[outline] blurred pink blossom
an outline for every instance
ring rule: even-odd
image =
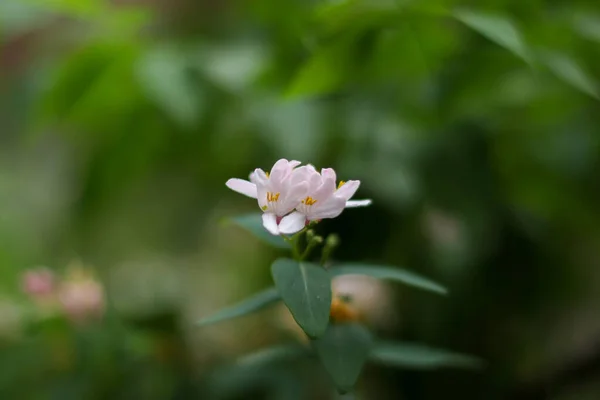
[[[105,310],[105,293],[102,285],[89,271],[78,268],[72,271],[69,275],[61,284],[58,290],[58,299],[61,307],[69,319],[77,323],[86,322],[91,319],[101,318]]]
[[[22,277],[22,288],[23,292],[37,299],[46,299],[53,295],[56,288],[55,277],[52,271],[44,267],[33,269],[31,269],[25,272]]]

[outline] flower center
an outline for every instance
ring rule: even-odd
[[[337,189],[340,189],[346,182],[342,180],[343,181],[340,181],[337,187]]]
[[[317,202],[318,201],[309,196],[306,197],[306,198],[301,201],[301,203],[307,205],[307,206],[311,206]]]
[[[267,202],[277,202],[279,198],[280,194],[279,192],[277,193],[267,192]]]

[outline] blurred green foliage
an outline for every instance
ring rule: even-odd
[[[598,99],[600,8],[596,1],[491,0],[486,2],[447,0],[255,0],[251,1],[1,0],[0,5],[0,309],[0,338],[0,386],[1,398],[266,398],[315,398],[324,391],[320,373],[291,366],[242,373],[214,368],[281,337],[274,313],[202,334],[192,322],[267,285],[271,255],[268,248],[240,230],[218,224],[223,217],[255,211],[254,205],[227,191],[223,182],[284,157],[336,168],[339,178],[361,179],[361,197],[372,197],[376,205],[369,210],[349,211],[319,228],[339,233],[343,242],[335,257],[406,266],[444,283],[452,293],[445,301],[403,291],[398,302],[402,323],[386,331],[390,339],[401,337],[480,356],[490,364],[484,373],[368,370],[358,395],[375,399],[460,397],[490,399],[596,399],[598,394],[600,242],[600,155]],[[110,307],[105,323],[82,330],[48,320],[31,332],[30,304],[20,292],[19,277],[25,269],[42,264],[59,270],[75,257],[95,265],[107,288]]]

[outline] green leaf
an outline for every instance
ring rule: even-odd
[[[471,368],[475,369],[483,367],[483,361],[475,357],[451,352],[422,345],[410,343],[397,343],[381,342],[375,344],[371,351],[369,359],[372,361],[387,365],[415,369],[423,369],[428,370],[442,368]]]
[[[30,30],[34,30],[51,20],[51,15],[38,7],[25,3],[21,0],[4,0],[0,2],[0,43],[6,40],[9,36],[21,34]]]
[[[348,69],[352,64],[352,42],[344,41],[338,41],[334,45],[318,49],[300,69],[296,74],[287,90],[286,95],[288,97],[312,96],[325,94],[333,92],[339,89],[346,81],[348,74]]]
[[[95,17],[107,11],[110,7],[108,2],[100,0],[27,0],[23,3],[30,5],[34,5],[47,10],[71,16],[80,17]]]
[[[372,277],[378,279],[390,280],[400,282],[418,288],[444,295],[448,293],[446,288],[435,282],[410,271],[400,268],[395,267],[360,263],[346,263],[334,267],[330,269],[330,273],[334,276],[345,275],[363,275]]]
[[[371,333],[363,326],[356,324],[343,324],[339,325],[331,324],[323,336],[313,341],[314,347],[322,363],[329,374],[340,391],[346,392],[352,389],[356,382],[364,364],[369,356],[373,341]]]
[[[325,331],[328,324],[332,297],[331,288],[331,277],[327,270],[316,264],[296,261],[283,258],[275,261],[272,265],[272,273],[275,284],[284,302],[299,325],[309,337],[320,337]]]
[[[342,0],[344,1],[325,2],[315,9],[315,18],[318,24],[324,27],[326,32],[331,34],[339,32],[363,29],[367,27],[382,27],[388,22],[396,22],[401,15],[403,11],[399,0]]]
[[[499,15],[477,12],[465,9],[459,9],[454,12],[453,16],[462,23],[499,45],[505,48],[524,60],[528,63],[531,63],[531,55],[521,33],[510,19]]]
[[[231,218],[230,221],[243,228],[265,243],[277,248],[286,249],[290,249],[291,245],[280,236],[271,235],[263,226],[262,221],[262,213],[252,213]]]
[[[214,396],[207,396],[212,399],[222,399],[247,398],[249,392],[254,393],[259,389],[269,394],[268,398],[277,399],[301,399],[305,396],[293,396],[299,392],[294,384],[298,382],[294,374],[290,374],[289,364],[313,356],[313,352],[307,347],[296,344],[288,344],[262,349],[239,358],[235,364],[216,369],[207,380],[209,391]]]
[[[573,19],[573,24],[576,31],[583,37],[600,43],[600,16],[596,14],[584,13],[577,13]]]
[[[244,41],[227,44],[222,44],[215,46],[204,47],[197,51],[197,56],[193,58],[196,66],[206,74],[210,81],[227,89],[234,91],[240,91],[252,84],[260,72],[264,67],[267,55],[266,50],[259,42]]]
[[[166,112],[172,118],[184,127],[192,127],[198,122],[205,103],[201,92],[188,73],[190,62],[185,52],[179,49],[163,46],[151,50],[142,57],[137,67],[137,77],[147,96]]]
[[[540,59],[558,78],[577,89],[597,99],[600,98],[597,85],[593,78],[588,75],[575,61],[566,55],[555,51],[542,51],[540,54]]]
[[[293,345],[279,345],[256,351],[242,357],[237,360],[237,365],[245,367],[250,367],[254,368],[272,364],[282,361],[288,361],[291,359],[297,358],[310,353],[306,347],[295,344]]]
[[[200,326],[203,326],[243,316],[260,310],[280,300],[279,294],[275,288],[269,288],[237,304],[224,309],[208,317],[204,318],[196,323]]]

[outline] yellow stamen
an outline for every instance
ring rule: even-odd
[[[267,192],[267,201],[270,202],[277,202],[279,198],[280,194],[281,193],[277,193]]]
[[[266,178],[270,178],[270,172],[265,172],[265,175],[268,177]]]
[[[264,205],[266,206],[262,206],[261,208],[264,212],[265,211],[268,209],[268,206]]]
[[[340,181],[338,185],[337,189],[339,189],[347,182],[343,181]]]
[[[311,206],[317,202],[318,201],[309,196],[308,196],[300,202],[308,206]]]

